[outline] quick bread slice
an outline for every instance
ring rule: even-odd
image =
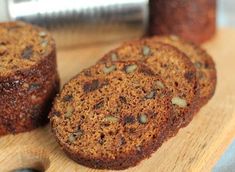
[[[43,29],[21,22],[12,22],[8,23],[0,23],[0,135],[11,134],[28,131],[45,124],[48,122],[48,113],[52,101],[54,97],[59,90],[59,78],[57,70],[56,60],[55,43],[51,35]]]
[[[173,97],[171,101],[174,106],[173,110],[173,114],[172,127],[170,134],[171,136],[176,134],[180,128],[186,126],[192,119],[194,115],[195,108],[198,108],[198,95],[199,97],[198,81],[196,77],[196,70],[194,66],[187,56],[176,48],[170,45],[155,42],[151,39],[143,39],[126,43],[114,50],[105,55],[98,63],[101,63],[109,61],[119,61],[138,60],[143,62],[162,78],[165,82],[167,87],[170,89],[173,94]]]
[[[164,82],[146,66],[138,62],[131,61],[129,62],[114,62],[96,65],[83,71],[67,83],[55,100],[53,108],[50,114],[51,128],[58,142],[67,155],[75,161],[88,167],[106,169],[124,169],[135,165],[143,159],[150,156],[162,143],[167,133],[170,122],[170,117],[172,112],[171,95],[169,91],[165,86]]]
[[[201,107],[207,103],[214,94],[216,86],[217,79],[216,75],[216,71],[215,64],[211,56],[204,50],[198,46],[179,37],[174,35],[170,35],[172,36],[157,36],[152,39],[155,42],[160,42],[164,43],[169,44],[177,48],[188,56],[194,65],[196,69],[197,76],[199,83],[200,93],[198,105]]]

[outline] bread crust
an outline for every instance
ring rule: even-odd
[[[32,65],[27,68],[20,68],[20,66],[18,70],[13,70],[10,72],[4,73],[4,71],[0,72],[0,135],[13,134],[29,131],[40,126],[45,125],[48,121],[47,115],[50,109],[52,100],[59,91],[60,83],[59,76],[57,70],[55,44],[53,40],[50,46],[51,46],[51,51],[41,56],[39,60],[33,65]],[[2,23],[0,27],[11,25],[17,25],[18,22],[14,23]],[[34,27],[27,24],[19,22],[23,28],[26,24],[26,27]]]

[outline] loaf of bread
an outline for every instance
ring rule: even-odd
[[[37,127],[45,124],[48,120],[47,115],[51,105],[51,102],[59,89],[59,77],[57,71],[55,45],[55,43],[50,34],[43,29],[21,22],[13,22],[9,23],[1,23],[0,26],[0,135],[12,133],[13,134],[21,132],[29,131]]]
[[[95,65],[83,71],[67,83],[55,100],[53,108],[50,114],[50,118],[52,130],[58,142],[67,155],[77,162],[89,167],[107,169],[124,169],[128,167],[136,165],[141,160],[147,157],[161,145],[168,132],[172,111],[171,94],[168,90],[164,82],[149,68],[140,62],[132,61],[124,62],[109,62]]]
[[[174,105],[173,112],[172,126],[170,132],[170,136],[175,135],[179,129],[185,126],[192,120],[194,114],[195,108],[199,105],[197,105],[199,93],[198,85],[198,81],[196,77],[196,70],[194,66],[187,56],[176,48],[172,46],[165,44],[152,41],[152,39],[143,39],[141,40],[133,41],[125,44],[114,50],[105,55],[99,62],[100,63],[111,61],[115,61],[119,60],[123,61],[136,60],[140,60],[153,70],[155,73],[159,74],[173,94],[173,97],[171,101]]]
[[[151,35],[174,34],[178,35],[188,40],[190,40],[196,43],[201,43],[211,38],[215,34],[216,26],[216,0],[150,0],[150,15],[149,34]]]

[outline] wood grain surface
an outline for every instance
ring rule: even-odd
[[[163,146],[148,159],[141,162],[138,166],[131,168],[125,171],[150,172],[187,172],[210,171],[225,149],[231,142],[235,135],[235,44],[235,30],[231,29],[220,29],[214,39],[203,45],[214,58],[217,66],[218,78],[216,93],[210,102],[196,115],[194,119],[188,127],[181,129],[177,136],[164,143]],[[51,134],[49,126],[47,126],[27,133],[5,136],[0,138],[0,172],[10,171],[17,168],[31,167],[48,172],[61,172],[65,171],[73,172],[77,171],[82,172],[98,171],[77,164],[65,156]],[[82,47],[74,49],[70,49],[58,50],[58,63],[60,75],[62,80],[62,85],[66,82],[73,76],[83,69],[95,63],[104,53],[118,45],[118,43],[109,44],[107,45],[92,45],[88,47]]]

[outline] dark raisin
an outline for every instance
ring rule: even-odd
[[[211,65],[207,62],[205,62],[205,67],[207,70],[210,66]]]
[[[98,109],[103,107],[104,105],[104,100],[101,101],[94,105],[94,109]]]
[[[33,51],[32,46],[29,46],[25,48],[21,54],[22,58],[26,59],[30,59],[32,57],[33,53]]]
[[[122,145],[126,144],[126,141],[124,137],[121,137],[120,141],[120,145]]]
[[[152,70],[146,67],[143,67],[138,70],[145,75],[150,76],[154,76],[155,74]]]
[[[91,76],[91,71],[88,69],[87,69],[83,71],[84,75],[87,76]]]
[[[92,80],[92,82],[86,82],[83,87],[84,92],[89,93],[87,92],[91,92],[99,88],[99,84],[100,84],[98,79],[94,79],[96,80]]]
[[[64,103],[65,102],[68,102],[72,100],[73,98],[73,96],[71,95],[65,95],[63,98]]]
[[[51,113],[51,117],[56,116],[58,117],[62,115],[61,114],[59,111],[54,111]]]
[[[195,77],[195,73],[193,72],[186,72],[184,75],[185,78],[189,81],[190,81]]]
[[[101,145],[103,145],[105,141],[105,136],[102,132],[98,141]]]
[[[123,96],[119,96],[119,100],[122,101],[120,102],[126,104],[127,102],[126,98]]]
[[[131,124],[135,123],[135,117],[133,116],[126,116],[124,119],[124,124]]]
[[[41,86],[40,84],[36,83],[32,83],[29,85],[29,89],[27,90],[32,91],[39,89]]]

